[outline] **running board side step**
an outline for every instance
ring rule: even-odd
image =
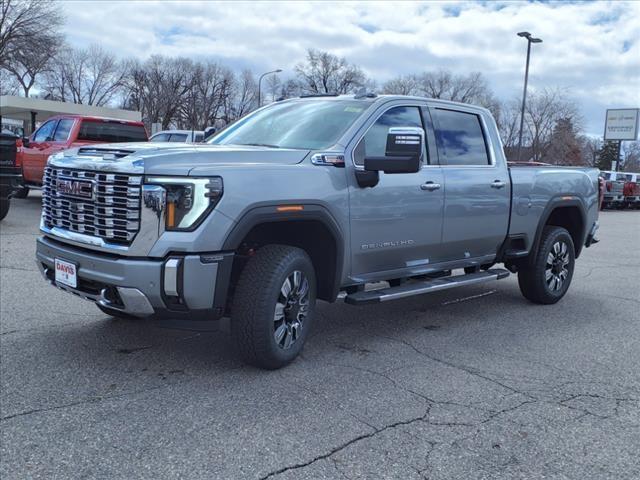
[[[367,291],[361,291],[347,295],[345,298],[345,303],[356,305],[362,305],[389,301],[439,291],[497,280],[509,277],[510,271],[503,269],[496,268],[485,271],[450,277],[445,277],[408,283],[400,286]]]

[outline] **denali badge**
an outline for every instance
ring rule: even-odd
[[[65,196],[71,196],[91,199],[93,196],[93,183],[89,181],[83,181],[72,179],[58,178],[56,182],[56,191],[58,195]]]

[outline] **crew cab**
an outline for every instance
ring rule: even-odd
[[[25,183],[25,188],[16,196],[25,197],[28,193],[29,186],[41,187],[44,169],[49,156],[57,152],[78,146],[102,143],[147,141],[148,137],[143,123],[106,118],[75,115],[60,115],[49,118],[28,138],[24,139],[21,147],[18,152],[18,163],[22,168],[22,173]]]
[[[517,271],[521,293],[533,303],[554,304],[567,293],[581,249],[595,243],[599,208],[598,169],[548,166],[507,165],[495,121],[486,109],[470,105],[416,97],[361,95],[309,97],[277,102],[256,111],[219,132],[207,144],[179,146],[175,144],[117,144],[68,150],[50,157],[45,176],[41,232],[35,256],[45,279],[59,288],[93,301],[105,314],[166,320],[192,328],[228,317],[232,337],[243,359],[262,368],[280,368],[297,357],[313,325],[317,299],[333,303],[339,298],[352,305],[370,305],[438,291],[502,279]]]

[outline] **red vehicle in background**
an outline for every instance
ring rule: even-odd
[[[46,121],[28,138],[23,139],[22,144],[18,150],[16,162],[22,169],[25,186],[20,192],[15,195],[18,199],[26,197],[30,187],[41,187],[44,170],[49,156],[63,150],[89,144],[127,142],[148,142],[148,135],[142,122],[76,115],[60,115],[52,117]]]
[[[640,174],[632,173],[627,173],[622,180],[624,180],[623,194],[624,198],[624,206],[627,208],[632,208],[636,209],[640,208]]]

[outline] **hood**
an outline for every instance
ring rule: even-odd
[[[160,175],[188,175],[193,168],[243,164],[253,165],[260,164],[289,165],[299,163],[309,154],[308,150],[283,149],[257,146],[194,144],[163,142],[140,142],[136,143],[123,143],[88,145],[67,150],[50,157],[50,164],[80,169]]]

